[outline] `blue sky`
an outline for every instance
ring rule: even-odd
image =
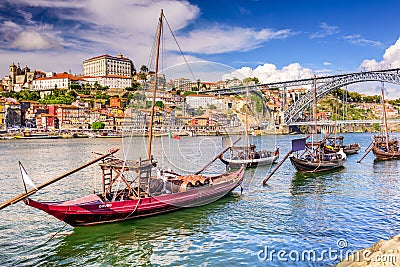
[[[160,10],[164,9],[165,15],[188,61],[209,61],[226,68],[228,72],[236,70],[244,77],[256,76],[263,82],[269,82],[299,78],[308,78],[315,73],[319,75],[328,75],[347,72],[400,67],[400,17],[397,13],[400,9],[400,2],[393,0],[335,0],[315,1],[275,0],[221,1],[223,0],[203,1],[92,0],[2,0],[0,4],[0,35],[0,75],[7,75],[9,65],[13,62],[39,70],[46,71],[82,73],[82,61],[91,57],[108,53],[114,55],[121,53],[133,60],[137,69],[142,65],[148,65],[151,47]],[[166,49],[169,55],[163,67],[167,68],[183,62],[183,58],[177,57],[175,48]],[[354,90],[371,94],[377,92],[377,85],[356,84]],[[392,86],[390,98],[400,96],[397,88]],[[219,79],[209,76],[201,79]]]

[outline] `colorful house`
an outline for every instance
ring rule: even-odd
[[[5,113],[6,115],[5,105],[5,101],[6,103],[5,99],[0,99],[0,130],[2,131],[6,130],[5,117],[6,119]]]

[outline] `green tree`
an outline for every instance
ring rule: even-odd
[[[101,86],[97,81],[96,81],[93,86],[96,90],[99,90]]]
[[[143,65],[142,65],[140,69],[140,71],[144,73],[148,73],[149,70],[147,66]]]
[[[78,90],[82,88],[83,87],[79,84],[77,84],[73,83],[69,85],[69,89],[77,89]]]
[[[200,116],[204,114],[204,112],[201,106],[199,106],[195,111],[195,116]]]
[[[248,77],[244,79],[243,80],[243,84],[244,84],[251,82],[255,82],[253,83],[258,84],[260,83],[258,78],[256,77]]]
[[[161,101],[156,101],[155,104],[156,107],[164,108],[164,103]]]
[[[185,97],[189,95],[196,94],[198,93],[194,91],[187,91],[183,93],[184,98]]]
[[[212,110],[214,110],[218,108],[213,104],[212,104],[207,107]]]
[[[95,130],[104,129],[105,127],[105,123],[103,122],[93,122],[92,125],[92,129]]]
[[[71,90],[72,91],[68,91],[67,94],[68,95],[74,98],[78,97],[77,96],[77,93],[75,91]]]

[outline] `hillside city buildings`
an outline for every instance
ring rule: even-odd
[[[108,130],[120,130],[127,125],[126,119],[129,118],[129,127],[144,128],[149,119],[150,109],[142,104],[151,101],[154,84],[154,72],[136,72],[133,61],[120,54],[113,56],[107,54],[93,57],[83,61],[83,74],[45,72],[38,70],[32,70],[27,66],[21,68],[20,64],[10,64],[9,74],[2,78],[0,85],[0,91],[11,92],[19,92],[23,90],[36,91],[43,96],[59,89],[64,90],[71,90],[78,89],[89,91],[89,95],[77,93],[76,101],[69,105],[61,104],[41,104],[36,101],[19,101],[9,97],[0,98],[0,132],[9,129],[19,129],[25,127],[47,130],[68,129],[90,129],[92,122],[102,122]],[[210,82],[180,78],[168,81],[164,75],[159,74],[157,83],[159,87],[156,101],[161,102],[163,107],[157,109],[155,123],[177,127],[209,127],[214,125],[229,126],[237,126],[243,123],[243,117],[244,107],[246,103],[245,99],[235,96],[198,95],[195,91],[210,89],[224,88],[242,85],[242,81],[236,79],[224,81]],[[275,116],[274,120],[276,124],[280,124],[284,107],[299,99],[307,90],[303,88],[292,88],[283,92],[276,88],[263,88],[264,103],[270,111],[274,112]],[[128,98],[124,98],[125,88],[132,88],[133,83],[140,84],[141,90],[134,93],[128,104]],[[100,88],[102,93],[113,91],[112,96],[107,99],[96,99],[91,92],[97,92]],[[397,117],[398,113],[396,109],[388,108],[388,117]],[[359,107],[374,110],[379,114],[380,105]],[[322,119],[327,119],[330,115],[321,113]]]

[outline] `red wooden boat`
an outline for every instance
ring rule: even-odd
[[[24,200],[25,204],[41,210],[73,226],[83,226],[114,222],[150,216],[175,210],[203,205],[213,202],[226,195],[242,183],[244,171],[244,166],[239,171],[213,176],[193,175],[183,176],[161,171],[154,175],[154,162],[149,161],[125,162],[112,156],[108,156],[100,164],[103,174],[103,192],[99,194],[93,194],[69,201],[59,202],[39,202],[28,198]],[[123,181],[125,188],[121,190],[113,190],[119,179]],[[136,174],[134,179],[127,178]]]

